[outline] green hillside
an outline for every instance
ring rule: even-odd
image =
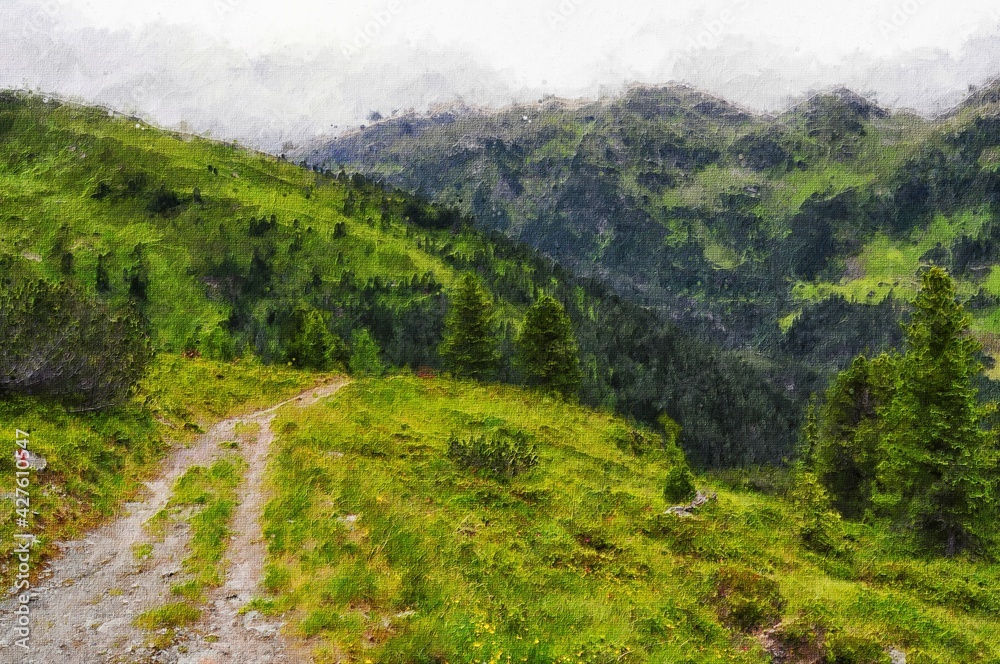
[[[934,558],[870,525],[846,521],[838,553],[816,554],[800,538],[804,515],[785,492],[787,476],[754,477],[767,494],[742,488],[749,477],[729,474],[698,480],[699,488],[719,496],[687,518],[666,514],[663,485],[673,460],[672,443],[651,430],[632,427],[620,419],[516,389],[434,379],[401,378],[357,382],[307,412],[281,415],[270,475],[275,498],[267,507],[265,534],[269,543],[268,594],[253,606],[291,619],[294,632],[309,640],[319,662],[889,662],[889,649],[905,651],[907,662],[996,662],[1000,656],[996,564]],[[522,439],[534,448],[538,464],[508,479],[473,469],[449,452],[450,445],[481,436]]]
[[[325,369],[347,364],[355,332],[369,331],[388,367],[441,370],[440,348],[450,289],[459,273],[477,272],[497,305],[497,336],[502,356],[497,379],[522,383],[512,347],[525,310],[543,293],[559,297],[573,320],[584,372],[579,398],[651,422],[665,413],[684,426],[684,444],[699,464],[726,465],[777,462],[791,453],[801,404],[813,375],[791,362],[767,362],[723,351],[615,295],[599,282],[581,279],[522,245],[472,229],[469,218],[452,209],[435,207],[405,192],[381,188],[365,178],[314,171],[236,146],[162,131],[131,118],[11,91],[0,95],[0,276],[10,288],[36,278],[62,282],[113,306],[133,306],[147,319],[156,349],[225,361],[250,354],[264,362]],[[324,352],[309,357],[310,339],[321,339]]]
[[[733,348],[755,349],[773,357],[791,355],[816,367],[842,366],[858,352],[899,345],[892,321],[898,319],[899,301],[912,295],[922,266],[940,263],[962,279],[961,291],[976,309],[977,330],[996,351],[997,297],[992,268],[1000,259],[996,232],[999,177],[996,88],[983,89],[951,114],[935,121],[884,109],[845,89],[819,95],[778,116],[760,116],[685,87],[637,88],[616,99],[576,104],[553,99],[493,112],[464,110],[389,118],[303,154],[312,163],[353,168],[475,213],[478,223],[519,238],[574,269],[598,276],[632,301],[653,305],[688,329],[699,329]]]
[[[910,472],[950,457],[919,454],[922,433],[957,420],[975,460],[957,503],[995,499],[995,408],[977,409],[978,361],[946,274],[933,271],[949,325],[915,326],[914,339],[939,340],[931,332],[944,327],[961,353],[919,352],[857,364],[799,426],[809,393],[823,389],[822,373],[851,351],[901,343],[899,295],[913,293],[920,265],[944,262],[960,277],[959,291],[986,337],[993,306],[991,177],[986,170],[990,129],[962,110],[949,133],[841,93],[785,116],[774,163],[756,161],[773,148],[742,148],[740,126],[767,133],[762,120],[697,94],[649,93],[623,115],[649,122],[648,135],[585,133],[554,134],[535,164],[540,171],[569,158],[566,197],[579,216],[517,217],[525,240],[538,228],[566,249],[564,265],[496,231],[477,229],[466,213],[356,175],[300,166],[231,145],[170,133],[112,113],[7,91],[0,96],[0,327],[20,335],[0,335],[0,356],[36,372],[35,354],[80,373],[98,372],[132,349],[99,343],[90,361],[78,362],[81,331],[65,314],[124,319],[150,338],[157,355],[126,400],[80,404],[0,372],[0,427],[31,432],[31,450],[46,462],[32,474],[30,520],[44,556],[119,512],[166,456],[193,439],[219,453],[213,465],[191,462],[148,529],[170,522],[191,532],[161,603],[136,616],[131,625],[147,630],[149,661],[184,643],[223,643],[198,622],[221,591],[237,496],[250,484],[244,462],[269,460],[263,534],[268,545],[263,594],[242,608],[273,615],[322,662],[774,662],[887,663],[894,648],[911,664],[1000,661],[995,542],[936,549],[919,541],[921,523],[892,522],[880,512],[840,518],[817,481],[836,487],[840,468],[904,480],[916,494],[940,477]],[[562,398],[535,386],[516,349],[528,310],[541,301],[570,330],[581,373],[579,390]],[[489,300],[495,316],[481,325],[499,358],[478,383],[453,378],[440,349],[462,285]],[[333,396],[276,410],[272,449],[240,462],[241,446],[266,445],[261,423],[233,425],[231,439],[194,438],[219,419],[264,408],[349,370],[355,377]],[[666,116],[675,128],[668,169],[633,173],[638,199],[599,186],[629,169],[608,166],[617,148],[644,151]],[[720,169],[788,183],[784,191],[727,198]],[[665,226],[631,204],[660,185],[663,201],[683,195]],[[586,226],[567,228],[567,218],[618,223],[584,262],[572,253],[594,238]],[[907,458],[892,476],[872,468],[886,451],[877,437],[888,431]],[[0,524],[0,582],[11,580],[13,536],[22,525]],[[939,387],[958,397],[960,421],[922,407]],[[129,552],[140,563],[165,547],[152,533]],[[615,124],[615,112],[598,104],[582,120]],[[919,386],[882,405],[888,384]],[[114,587],[95,600],[125,601],[127,589]],[[0,454],[0,474],[15,477],[14,458]],[[609,270],[630,263],[632,288]],[[924,385],[921,360],[942,370]],[[843,175],[831,190],[816,170]]]

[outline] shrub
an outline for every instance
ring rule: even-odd
[[[143,320],[134,308],[114,309],[63,284],[53,285],[38,280],[0,290],[0,393],[55,397],[80,410],[94,410],[121,403],[131,394],[153,357],[153,349]]]
[[[300,306],[293,311],[285,332],[285,359],[296,367],[326,370],[345,364],[346,359],[346,346],[341,338],[330,331],[325,314],[319,310],[306,306]]]
[[[236,344],[230,334],[221,323],[216,325],[206,334],[201,335],[200,344],[202,354],[210,359],[226,362],[232,361],[237,355]]]
[[[349,361],[350,372],[357,375],[380,376],[384,373],[385,369],[380,356],[380,350],[377,343],[366,328],[353,331],[351,339],[351,355]]]
[[[693,476],[686,463],[682,460],[674,464],[668,472],[664,484],[664,497],[668,503],[675,504],[689,500],[694,496],[696,491]]]
[[[147,206],[148,211],[155,214],[163,214],[168,212],[181,205],[181,199],[177,193],[162,186],[154,195]]]
[[[453,433],[449,440],[448,456],[459,466],[476,470],[497,477],[513,477],[530,469],[539,463],[535,447],[526,432],[502,430],[495,433],[474,436],[467,440],[460,440]]]
[[[790,496],[797,513],[797,529],[800,539],[807,548],[822,554],[834,554],[843,552],[843,530],[840,515],[832,509],[829,496],[815,474],[804,471],[798,474],[796,484]]]
[[[879,644],[867,638],[843,634],[833,634],[828,637],[826,642],[827,652],[826,661],[830,664],[889,664],[891,660],[889,656]]]
[[[714,576],[715,591],[711,599],[723,623],[732,628],[747,632],[773,625],[780,619],[785,602],[780,593],[778,585],[774,580],[746,568],[734,566],[727,566],[719,569]]]

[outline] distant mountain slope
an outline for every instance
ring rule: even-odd
[[[306,154],[308,162],[359,170],[473,213],[482,227],[503,230],[582,272],[600,277],[629,299],[654,306],[690,329],[701,329],[735,348],[756,348],[772,355],[794,349],[799,358],[824,366],[842,363],[860,349],[889,347],[899,339],[881,310],[870,308],[891,292],[896,297],[911,295],[919,265],[939,261],[960,275],[967,298],[979,293],[977,323],[982,334],[995,332],[1000,279],[987,278],[1000,248],[993,240],[1000,183],[1000,112],[995,91],[981,90],[953,113],[936,121],[886,110],[846,89],[819,95],[777,117],[756,115],[686,87],[636,88],[617,100],[572,104],[552,99],[491,113],[466,110],[392,118],[338,138]],[[825,313],[812,320],[817,307],[841,311],[839,330],[884,328],[887,332],[841,338],[825,329],[813,345],[792,344],[785,333],[803,325],[812,337]],[[834,294],[845,299],[824,304]]]
[[[368,330],[389,367],[437,370],[450,285],[461,272],[477,271],[497,302],[501,365],[499,380],[522,382],[512,343],[525,310],[543,291],[561,299],[573,321],[585,374],[579,398],[650,422],[665,413],[683,425],[685,446],[696,464],[715,465],[778,462],[793,450],[799,405],[810,385],[810,373],[791,363],[775,363],[729,353],[681,331],[634,304],[622,301],[598,282],[578,278],[527,247],[470,229],[461,213],[434,206],[401,191],[383,189],[360,176],[350,178],[315,172],[235,146],[164,132],[139,121],[94,109],[9,92],[0,94],[0,285],[36,278],[66,282],[111,302],[132,301],[147,318],[158,349],[225,360],[251,354],[268,362],[310,367],[321,361],[347,362],[353,333]]]

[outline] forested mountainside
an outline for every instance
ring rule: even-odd
[[[619,98],[586,103],[548,99],[495,112],[462,109],[382,119],[295,157],[327,168],[357,170],[473,214],[479,225],[520,239],[576,271],[600,279],[630,301],[650,305],[688,330],[697,330],[734,349],[752,349],[771,357],[790,357],[818,368],[842,367],[859,351],[897,347],[902,338],[897,325],[925,267],[941,264],[959,279],[959,293],[975,314],[974,329],[991,353],[997,351],[1000,241],[1000,174],[1000,112],[998,86],[982,89],[946,116],[933,120],[889,110],[844,89],[816,96],[777,117],[758,115],[685,87],[635,88]]]
[[[268,362],[320,368],[346,364],[357,337],[371,338],[388,367],[443,369],[439,352],[450,293],[462,273],[477,273],[496,305],[496,335],[502,352],[496,378],[515,383],[524,380],[513,357],[513,341],[525,310],[543,294],[554,294],[567,309],[579,344],[583,378],[579,394],[584,403],[603,406],[652,423],[664,413],[682,425],[686,449],[697,464],[732,465],[777,462],[792,452],[801,401],[809,389],[811,374],[799,366],[721,350],[613,293],[598,280],[578,278],[536,252],[503,236],[476,231],[461,211],[429,205],[408,193],[378,187],[363,176],[344,177],[316,172],[235,146],[161,131],[133,118],[11,91],[0,96],[0,252],[4,288],[17,289],[36,279],[65,285],[53,301],[87,298],[105,309],[130,308],[148,324],[154,350],[203,355],[223,361],[249,354]]]

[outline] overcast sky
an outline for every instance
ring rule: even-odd
[[[930,116],[958,103],[970,87],[1000,77],[1000,0],[502,0],[83,0],[0,0],[0,86],[37,90],[137,114],[157,124],[242,141],[270,151],[356,126],[372,111],[422,110],[458,99],[473,105],[494,106],[552,95],[575,97],[615,94],[628,84],[686,82],[755,110],[777,111],[818,90],[843,84],[894,108],[908,107]]]

